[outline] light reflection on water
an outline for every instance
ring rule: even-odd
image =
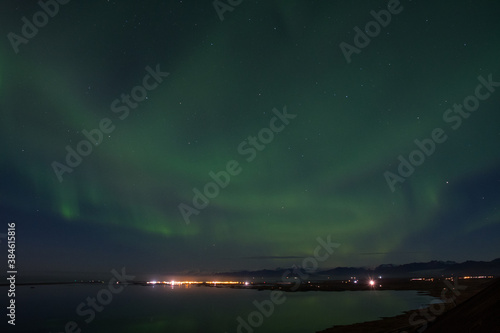
[[[76,314],[76,307],[90,297],[96,297],[97,293],[107,285],[48,285],[32,288],[25,286],[18,286],[16,294],[16,332],[65,332],[65,326],[68,321],[74,321],[83,332],[207,332],[237,332],[237,316],[241,317],[247,321],[249,314],[257,310],[253,302],[262,302],[270,299],[270,291],[244,290],[227,288],[151,286],[130,286],[114,296],[109,304],[104,306],[101,312],[95,312],[95,318],[89,323],[84,322],[90,315],[80,316]],[[434,298],[411,291],[346,291],[344,292],[306,292],[284,293],[286,299],[283,304],[274,306],[273,314],[264,318],[262,326],[252,329],[256,333],[279,332],[313,332],[333,326],[373,320],[381,317],[394,316],[404,311],[417,308],[423,304],[427,304]],[[6,293],[6,287],[0,287],[0,293]],[[3,320],[0,327],[4,327],[7,320]],[[240,332],[249,332],[244,329]]]

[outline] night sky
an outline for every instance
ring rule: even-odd
[[[211,1],[72,1],[65,4],[30,38],[22,38],[23,16],[33,23],[33,15],[42,9],[35,1],[4,1],[0,13],[1,42],[0,47],[0,233],[7,233],[7,222],[17,222],[16,245],[19,277],[108,276],[113,268],[127,267],[127,271],[145,278],[190,272],[288,267],[311,255],[320,236],[342,245],[320,267],[373,265],[435,260],[492,260],[500,255],[500,82],[500,3],[492,1],[401,1],[387,26],[370,32],[369,43],[356,48],[355,35],[374,19],[370,11],[387,10],[387,1],[241,1],[232,1],[231,9],[218,14]],[[193,206],[194,193],[213,181],[210,172],[223,176],[228,164],[234,175],[217,192],[201,210]],[[81,160],[66,161],[67,147],[74,149],[93,132],[95,143],[80,144]],[[403,177],[399,172],[400,157],[420,164]],[[179,208],[189,206],[192,213],[187,224]],[[420,152],[415,140],[427,143],[428,155]],[[453,109],[466,100],[474,111]],[[340,45],[347,45],[352,52],[346,57]],[[442,142],[429,143],[435,133]],[[63,166],[58,176],[53,165]]]

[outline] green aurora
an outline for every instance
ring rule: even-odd
[[[385,1],[331,2],[243,2],[220,20],[210,1],[200,4],[160,2],[114,4],[108,1],[82,3],[74,1],[62,6],[55,17],[15,53],[7,37],[0,48],[1,169],[2,179],[0,190],[2,222],[17,221],[19,242],[18,256],[26,264],[26,273],[38,275],[66,272],[109,272],[110,268],[126,266],[140,277],[181,272],[285,267],[297,262],[289,256],[309,257],[318,237],[328,236],[341,245],[322,267],[368,265],[434,260],[492,260],[500,251],[500,144],[499,117],[500,88],[493,92],[455,131],[442,115],[475,91],[480,76],[500,82],[500,41],[497,3],[467,1],[459,6],[449,0],[431,5],[415,1],[401,1],[402,11],[347,64],[339,45],[342,41],[353,45],[354,28],[373,20],[370,11],[387,8]],[[186,224],[178,208],[181,202],[192,206],[193,188],[201,189],[212,180],[208,173],[223,171],[230,160],[237,160],[242,171]],[[417,147],[413,141],[428,139],[435,128],[442,128],[447,137],[404,182],[391,191],[383,174],[387,171],[397,174],[399,154],[406,158]],[[60,183],[51,164],[55,161],[65,163],[67,145],[73,148],[106,117],[115,127]],[[157,66],[169,74],[123,120],[112,110],[111,103],[142,83],[148,67]],[[237,146],[270,125],[274,108],[282,111],[284,107],[295,116],[249,163]],[[8,4],[2,15],[2,34],[21,33],[22,16],[30,17],[41,8],[35,4]]]

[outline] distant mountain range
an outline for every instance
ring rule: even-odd
[[[310,280],[341,279],[348,279],[355,276],[359,278],[378,276],[399,278],[404,277],[435,277],[443,275],[448,276],[454,275],[457,276],[472,276],[487,275],[500,276],[500,258],[490,261],[467,261],[462,263],[458,263],[453,261],[433,261],[421,263],[412,263],[399,265],[387,264],[380,265],[373,269],[361,267],[341,267],[309,273],[301,269],[301,273]],[[230,277],[242,279],[255,279],[259,280],[266,279],[268,280],[273,279],[278,280],[291,269],[285,269],[279,268],[275,270],[242,271],[234,272],[223,272],[214,274],[218,276]],[[295,275],[291,273],[288,273],[289,278]]]

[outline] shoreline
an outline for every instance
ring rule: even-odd
[[[456,308],[489,287],[498,282],[498,279],[477,280],[459,280],[456,289],[462,289],[455,292],[444,285],[443,280],[435,280],[429,287],[426,294],[441,299],[443,295],[443,289],[449,293],[445,300],[453,298],[453,302],[447,302],[439,303],[439,307],[432,304],[424,308],[405,311],[401,314],[391,317],[383,317],[377,320],[347,325],[335,325],[324,330],[318,331],[315,333],[351,333],[360,332],[383,333],[407,333],[422,332],[425,325],[425,329],[433,323],[437,321],[451,310]],[[423,291],[421,288],[417,291]],[[450,297],[453,293],[454,297]]]

